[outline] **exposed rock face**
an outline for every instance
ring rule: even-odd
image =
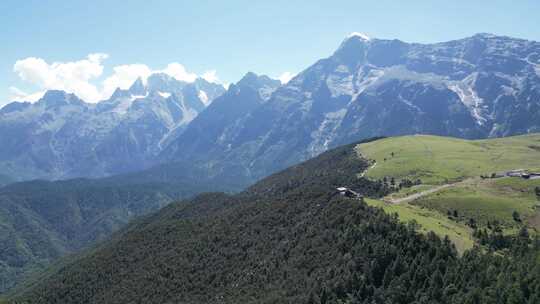
[[[157,154],[163,149],[167,142],[177,137],[192,120],[215,98],[225,91],[222,86],[199,79],[193,83],[182,82],[164,74],[155,74],[149,77],[145,85],[140,78],[127,90],[117,89],[109,99],[96,104],[88,104],[73,95],[60,91],[49,91],[36,104],[13,102],[0,110],[0,172],[20,180],[37,178],[56,179],[84,176],[89,177],[98,177],[143,169],[153,164]]]
[[[267,77],[249,73],[220,97],[225,88],[199,79],[192,83],[181,82],[163,74],[152,75],[145,83],[138,79],[129,90],[117,90],[110,99],[95,105],[86,104],[74,96],[60,92],[50,92],[37,104],[13,103],[0,110],[0,169],[3,174],[20,178],[61,178],[81,176],[100,176],[142,169],[158,163],[177,161],[206,170],[214,177],[238,178],[246,183],[319,154],[335,146],[371,137],[421,133],[468,138],[481,138],[540,132],[540,42],[483,34],[460,40],[434,44],[416,44],[393,40],[372,39],[362,34],[354,34],[344,40],[332,56],[318,61],[284,85]]]
[[[374,136],[422,133],[469,138],[480,138],[502,136],[540,131],[540,43],[529,41],[483,34],[460,40],[434,44],[411,44],[396,40],[379,40],[356,34],[346,39],[332,56],[319,61],[273,92],[267,101],[262,99],[256,88],[241,86],[242,81],[216,102],[216,108],[210,107],[188,127],[188,131],[161,154],[165,160],[190,160],[212,169],[215,174],[222,174],[234,168],[237,174],[255,179],[313,156],[335,146]],[[217,106],[229,110],[229,117],[219,123],[204,145],[197,139],[206,137],[205,128],[195,127],[208,124],[222,111]]]

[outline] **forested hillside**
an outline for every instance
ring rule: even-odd
[[[178,164],[170,164],[167,166],[154,168],[144,172],[121,175],[100,179],[77,179],[53,182],[45,181],[34,181],[11,184],[0,189],[0,294],[12,288],[32,271],[43,269],[52,262],[69,253],[77,252],[86,247],[106,239],[114,232],[122,228],[132,219],[155,211],[173,201],[190,197],[196,194],[213,189],[228,191],[236,187],[225,182],[219,184],[208,180],[201,172],[189,171],[190,178],[185,177],[189,166]]]
[[[484,246],[467,252],[460,258],[451,242],[432,233],[425,235],[417,233],[415,224],[403,225],[393,216],[366,205],[361,197],[347,197],[336,193],[336,186],[350,187],[361,195],[380,196],[389,191],[383,183],[356,177],[370,165],[366,160],[358,158],[353,146],[349,145],[323,154],[314,159],[269,177],[239,195],[211,194],[203,195],[186,204],[172,204],[157,213],[135,222],[109,241],[50,271],[12,296],[12,303],[538,303],[540,299],[540,267],[537,262],[539,243],[531,240],[525,232],[516,237],[503,237],[502,241],[487,237],[483,240]]]

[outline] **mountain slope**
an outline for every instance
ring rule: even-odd
[[[266,102],[271,95],[282,83],[263,75],[259,76],[250,72],[245,75],[237,84],[231,84],[227,92],[218,98],[204,111],[192,121],[180,137],[170,144],[160,157],[166,162],[170,159],[174,159],[176,155],[187,156],[180,159],[196,163],[201,167],[206,167],[209,175],[227,177],[238,180],[239,184],[248,185],[252,180],[244,178],[250,173],[243,172],[243,168],[234,162],[223,161],[209,162],[209,160],[218,160],[229,152],[231,144],[225,141],[228,134],[234,134],[243,124],[243,119],[260,106]],[[266,123],[262,119],[261,124]]]
[[[0,187],[1,187],[10,183],[13,182],[12,178],[8,176],[4,175],[0,175]]]
[[[79,99],[74,95],[59,91],[49,91],[35,104],[15,102],[6,106],[0,110],[0,141],[4,144],[0,150],[0,170],[19,180],[25,180],[38,178],[51,180],[78,177],[100,177],[144,169],[154,164],[156,156],[170,141],[177,137],[192,120],[209,104],[225,90],[222,86],[199,79],[192,83],[181,82],[165,74],[152,74],[144,84],[140,78],[127,90],[117,89],[109,99],[96,104],[89,104]]]
[[[467,138],[483,138],[535,132],[540,130],[540,58],[540,43],[536,42],[486,34],[480,34],[465,39],[435,44],[406,43],[398,40],[369,39],[362,35],[353,35],[345,40],[330,57],[320,60],[274,91],[269,99],[247,113],[242,112],[225,127],[220,127],[219,140],[208,150],[199,150],[195,147],[198,143],[180,138],[161,154],[165,159],[199,161],[201,165],[216,164],[233,167],[242,175],[254,180],[316,155],[332,147],[371,137],[422,133]],[[236,100],[232,98],[227,102],[231,107]],[[202,130],[190,138],[204,135]]]
[[[213,190],[228,191],[237,189],[235,185],[208,179],[203,172],[194,170],[189,166],[178,164],[170,164],[165,167],[154,168],[146,171],[97,179],[77,179],[62,181],[35,181],[16,183],[0,188],[0,294],[15,286],[32,271],[42,269],[60,257],[73,253],[108,238],[112,233],[122,228],[131,220],[159,209],[173,201],[189,197],[201,192]]]
[[[362,193],[376,196],[385,190],[368,180],[356,177],[358,172],[368,168],[368,162],[357,156],[354,146],[350,145],[323,154],[319,157],[272,176],[249,188],[246,192],[233,196],[210,194],[199,196],[187,205],[172,204],[161,211],[136,222],[104,244],[52,270],[13,297],[20,302],[39,303],[267,303],[461,303],[517,300],[523,303],[533,303],[539,299],[540,269],[536,261],[538,252],[522,246],[521,256],[512,259],[499,255],[482,254],[480,250],[469,252],[465,258],[459,258],[450,242],[430,234],[423,236],[416,233],[414,225],[404,226],[378,209],[369,208],[361,199],[336,195],[335,186],[349,186]],[[515,294],[514,285],[521,281],[527,293]],[[516,244],[525,244],[522,238]]]
[[[95,105],[86,104],[74,96],[60,92],[49,92],[39,103],[11,103],[0,110],[0,139],[4,144],[0,150],[0,170],[19,180],[35,178],[53,179],[77,177],[97,177],[145,169],[158,163],[181,162],[194,164],[211,176],[233,178],[245,186],[269,174],[314,156],[332,147],[371,137],[422,133],[467,138],[484,138],[536,132],[540,130],[540,43],[508,37],[480,34],[460,40],[431,44],[408,43],[397,40],[371,39],[363,35],[354,34],[347,38],[332,55],[315,63],[283,86],[269,78],[249,74],[229,90],[228,94],[213,108],[212,101],[225,92],[224,87],[198,79],[192,83],[182,82],[163,74],[154,74],[144,83],[139,78],[129,90],[117,90],[110,99]],[[208,113],[197,119],[200,112]]]

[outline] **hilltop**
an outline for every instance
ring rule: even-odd
[[[376,161],[377,165],[369,169],[365,176],[376,179],[386,176],[391,176],[397,179],[407,178],[412,179],[421,179],[424,183],[439,184],[462,180],[466,178],[477,177],[518,169],[528,169],[534,171],[540,168],[540,133],[527,135],[483,140],[467,140],[449,137],[422,135],[405,136],[388,138],[358,146],[357,151],[367,158]]]

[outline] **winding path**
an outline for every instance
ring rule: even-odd
[[[372,165],[361,173],[360,177],[364,177],[367,172],[371,169],[375,168],[377,164],[378,163],[374,162],[373,165]]]
[[[456,185],[462,182],[458,182],[456,183],[446,184],[438,186],[435,187],[427,190],[416,193],[413,194],[405,197],[393,199],[385,199],[384,201],[388,203],[395,204],[406,203],[412,201],[413,201],[419,198],[439,191]]]
[[[405,197],[393,199],[389,198],[383,200],[387,203],[394,204],[406,203],[417,199],[424,196],[437,192],[446,188],[454,186],[460,183],[462,183],[466,181],[466,180],[463,181],[441,185],[430,189],[413,194]],[[372,165],[361,173],[360,177],[364,177],[367,172],[371,169],[375,168],[378,162],[374,162]]]

